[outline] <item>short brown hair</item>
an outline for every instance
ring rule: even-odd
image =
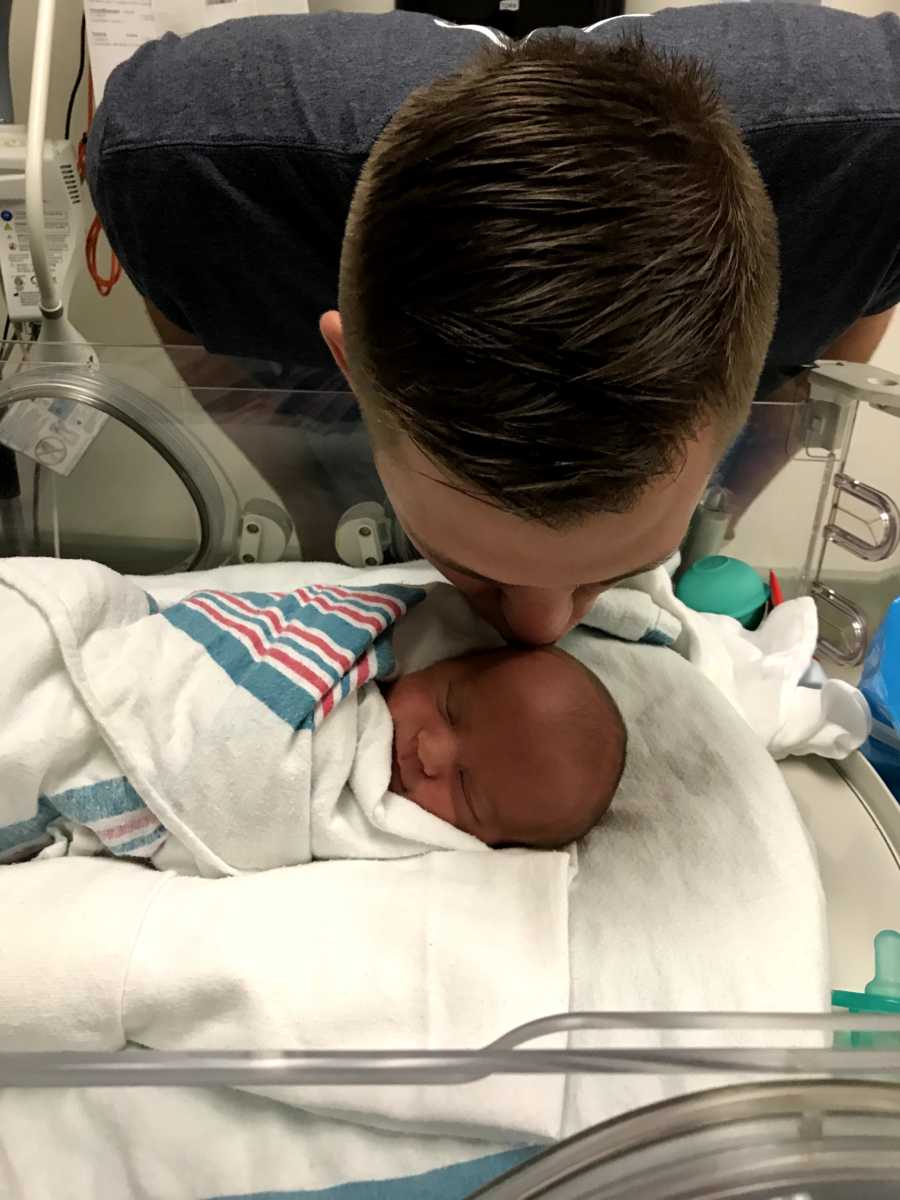
[[[464,70],[410,95],[375,144],[353,200],[342,257],[340,303],[353,385],[370,416],[407,434],[424,453],[468,485],[516,514],[556,527],[594,512],[627,510],[648,482],[677,468],[688,439],[711,421],[723,431],[723,448],[748,413],[773,327],[778,283],[775,223],[764,185],[707,71],[697,62],[652,50],[639,37],[599,46],[586,37],[548,35],[486,50]]]

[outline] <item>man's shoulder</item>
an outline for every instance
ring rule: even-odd
[[[881,119],[900,116],[900,18],[890,13],[868,18],[851,12],[802,4],[762,4],[732,3],[670,9],[651,15],[599,23],[586,32],[592,38],[608,39],[637,32],[652,46],[703,60],[715,74],[722,95],[745,134],[773,127],[794,128],[831,121]]]
[[[631,32],[663,51],[699,59],[709,67],[766,184],[778,217],[781,266],[779,317],[770,352],[771,367],[808,363],[861,315],[885,310],[900,300],[900,21],[892,13],[868,19],[853,13],[805,4],[710,4],[665,11],[646,17],[606,21],[585,34],[607,40]]]
[[[182,38],[169,34],[144,46],[111,75],[99,114],[104,154],[198,144],[209,149],[280,145],[310,148],[332,154],[365,155],[391,115],[411,91],[464,64],[484,41],[474,30],[449,29],[425,14],[400,12],[387,14],[335,13],[252,17],[225,22]]]

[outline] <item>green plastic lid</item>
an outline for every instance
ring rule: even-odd
[[[750,565],[738,559],[722,555],[714,555],[703,558],[691,566],[680,579],[676,588],[676,596],[689,607],[697,611],[731,616],[748,628],[754,628],[763,616],[769,597],[769,588]]]

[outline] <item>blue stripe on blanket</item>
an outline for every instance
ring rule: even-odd
[[[423,590],[395,584],[368,588],[311,586],[286,594],[249,592],[241,593],[201,591],[162,611],[166,620],[201,646],[232,680],[294,729],[311,728],[337,702],[360,685],[355,670],[374,647],[373,676],[380,678],[394,671],[393,654],[384,633],[397,617],[424,598]]]
[[[659,645],[665,647],[671,647],[674,643],[674,639],[665,633],[658,629],[652,629],[639,639],[639,644]]]
[[[0,827],[0,854],[6,854],[16,849],[39,844],[43,841],[47,841],[46,833],[48,825],[60,815],[44,796],[38,798],[37,810],[34,816]]]
[[[624,638],[608,630],[584,624],[576,627],[579,632],[600,639],[608,640],[625,641],[633,644],[656,645],[664,647],[673,647],[675,639],[660,629],[654,628],[647,631],[635,643],[629,638]]]
[[[57,818],[62,817],[93,829],[107,848],[116,856],[136,856],[144,848],[160,841],[165,832],[146,807],[132,785],[122,776],[38,797],[37,811],[34,816],[0,828],[0,854],[46,841],[47,828]],[[109,820],[123,817],[121,822],[110,824]]]
[[[238,600],[243,604],[248,598],[245,594],[233,599],[226,595],[211,595],[205,592],[202,596],[203,601],[223,615],[255,630],[263,645],[282,646],[292,652],[298,652],[318,670],[327,675],[332,683],[337,682],[343,673],[343,669],[325,656],[323,652],[311,644],[303,644],[298,637],[285,633],[278,635],[272,630],[269,617],[248,613],[245,607],[238,607]],[[316,612],[312,622],[301,606],[287,603],[283,601],[276,606],[285,621],[297,621],[311,633],[323,633],[343,647],[342,636],[345,624],[339,619],[329,619]],[[234,640],[232,633],[225,633],[215,626],[220,635]],[[260,604],[262,597],[254,596],[254,603]]]
[[[210,1200],[464,1200],[474,1189],[496,1180],[501,1175],[538,1154],[541,1147],[525,1147],[478,1158],[467,1162],[455,1164],[414,1176],[344,1183],[326,1189],[247,1193],[215,1197]]]
[[[56,793],[46,797],[57,813],[81,824],[88,825],[102,819],[134,813],[145,809],[145,805],[131,784],[122,776]]]
[[[293,682],[280,671],[264,663],[256,662],[250,652],[235,638],[220,633],[202,614],[179,605],[175,610],[165,610],[163,614],[168,621],[206,649],[215,662],[227,674],[234,684],[245,689],[278,717],[295,729],[312,727],[316,698],[301,685]]]
[[[160,846],[166,837],[165,829],[143,802],[128,780],[122,776],[52,794],[46,798],[59,815],[92,829],[109,852],[120,857],[145,857]]]

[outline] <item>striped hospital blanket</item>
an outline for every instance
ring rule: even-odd
[[[395,583],[378,586],[309,585],[289,591],[231,593],[214,589],[200,591],[163,610],[137,585],[96,564],[23,559],[0,562],[0,655],[10,665],[0,692],[0,863],[47,853],[99,853],[153,859],[177,843],[176,866],[191,861],[202,874],[223,874],[310,861],[314,802],[327,819],[341,802],[355,758],[361,725],[381,731],[377,789],[387,792],[391,732],[389,717],[373,682],[387,677],[394,667],[389,630],[425,592]],[[325,796],[312,779],[312,737],[321,735],[328,748],[316,758],[328,779]],[[359,689],[371,694],[365,705],[359,704]]]

